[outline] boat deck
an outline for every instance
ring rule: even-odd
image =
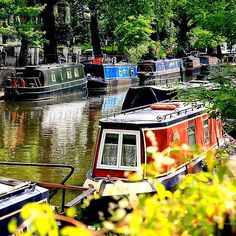
[[[116,115],[110,116],[101,120],[100,123],[107,124],[126,124],[142,126],[144,125],[160,127],[170,125],[173,123],[179,122],[183,119],[190,118],[194,116],[202,114],[206,108],[205,104],[201,103],[197,103],[187,104],[183,102],[177,102],[181,105],[174,110],[156,110],[152,109],[150,105],[140,108],[128,110]],[[158,104],[164,104],[162,103],[155,103]],[[169,103],[163,103],[167,105]]]

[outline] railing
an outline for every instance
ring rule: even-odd
[[[201,108],[207,106],[206,104],[202,102],[197,102],[197,101],[195,102],[191,102],[191,107],[184,108],[180,110],[181,109],[178,109],[172,112],[162,116],[163,119],[166,119],[169,115],[170,117],[174,114],[180,115],[184,113],[186,114],[188,111]],[[129,113],[133,113],[138,111],[143,110],[150,107],[151,104],[147,104],[147,105],[136,107],[125,110],[118,112],[113,113],[111,114],[107,114],[106,118],[112,117],[116,117],[114,116],[122,114],[124,115]],[[164,100],[157,103],[164,104],[170,102],[179,102],[181,101],[171,100]]]
[[[95,188],[88,188],[77,186],[65,185],[66,181],[71,177],[74,172],[74,167],[70,165],[66,164],[61,164],[41,163],[34,163],[14,162],[0,162],[0,165],[13,166],[24,166],[31,167],[58,168],[69,169],[69,171],[59,184],[42,182],[31,181],[39,186],[44,187],[49,189],[53,189],[49,196],[49,200],[53,199],[52,198],[58,191],[60,188],[62,191],[62,201],[61,205],[62,211],[63,212],[65,208],[68,208],[76,205],[82,201],[82,199],[95,192]],[[76,198],[69,202],[65,204],[66,189],[67,190],[83,191],[84,192],[76,197]]]

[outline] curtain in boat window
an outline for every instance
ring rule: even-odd
[[[117,165],[118,147],[119,134],[109,133],[107,133],[105,138],[105,142],[103,151],[101,164],[106,165],[110,165],[115,166]]]
[[[121,162],[121,166],[130,166],[134,167],[137,166],[137,161],[136,144],[136,135],[126,134],[123,135],[122,151]]]
[[[105,144],[104,146],[102,160],[101,164],[108,165],[116,166],[117,162],[117,158],[118,146],[117,144]]]

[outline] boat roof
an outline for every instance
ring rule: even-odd
[[[82,64],[67,63],[65,64],[59,64],[53,63],[55,64],[48,64],[38,65],[26,66],[25,69],[28,70],[37,70],[44,71],[53,69],[68,68],[79,66],[82,66]]]
[[[18,180],[9,178],[1,177],[0,178],[0,200],[2,197],[6,197],[6,195],[12,194],[14,192],[18,190],[22,190],[26,188],[31,184],[30,182]]]
[[[141,107],[124,111],[121,113],[116,115],[110,116],[99,121],[101,126],[107,128],[116,128],[121,127],[132,128],[136,127],[136,129],[165,127],[174,124],[178,123],[185,120],[202,114],[207,108],[205,104],[199,102],[195,103],[188,104],[185,102],[177,102],[181,105],[174,110],[156,110],[152,109],[150,105],[143,107]],[[167,104],[165,105],[172,104],[167,102],[165,103],[155,103],[158,104]]]
[[[138,64],[149,63],[160,63],[167,62],[176,61],[180,61],[183,59],[178,58],[175,58],[171,59],[167,59],[161,60],[163,59],[155,60],[151,59],[153,60],[144,60],[138,63]]]
[[[92,64],[91,62],[90,65],[94,66],[99,66],[108,67],[123,66],[130,66],[137,67],[137,65],[132,63],[123,62],[113,63],[109,63],[105,62],[101,64]],[[89,65],[90,64],[86,64],[87,65]]]

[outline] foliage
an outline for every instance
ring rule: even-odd
[[[151,27],[151,22],[149,19],[145,19],[145,17],[141,15],[140,14],[137,18],[133,16],[131,16],[121,24],[116,27],[115,32],[114,32],[116,37],[118,46],[127,50],[133,47],[135,47],[141,44],[146,43],[150,41],[150,36],[153,31]]]
[[[178,186],[176,190],[172,192],[165,189],[155,178],[158,174],[162,173],[163,168],[170,167],[169,171],[175,166],[172,155],[178,153],[183,159],[192,158],[205,150],[198,147],[190,147],[183,145],[180,147],[175,144],[170,148],[162,152],[158,152],[157,145],[154,134],[150,131],[147,135],[151,142],[152,146],[148,147],[148,158],[152,159],[149,165],[144,167],[148,173],[150,183],[155,186],[157,193],[152,195],[132,195],[122,198],[117,204],[111,203],[109,207],[109,211],[112,215],[108,220],[104,220],[101,227],[98,231],[92,231],[74,219],[62,216],[54,216],[50,207],[42,205],[32,204],[26,205],[22,211],[22,215],[31,226],[29,231],[22,235],[31,235],[36,232],[40,235],[71,235],[106,235],[110,233],[129,235],[157,235],[169,236],[176,235],[217,235],[229,222],[234,223],[236,215],[236,202],[235,157],[227,161],[228,156],[227,152],[220,150],[207,150],[205,159],[208,165],[208,172],[203,172],[196,174],[191,174],[191,164],[189,167],[189,173]],[[59,231],[55,220],[64,220],[71,225],[65,227]],[[129,178],[134,181],[138,179],[139,173],[130,173]],[[13,221],[10,226],[12,232],[16,232],[16,227]],[[73,212],[67,215],[74,216]]]
[[[82,51],[87,49],[91,49],[92,47],[92,45],[90,44],[83,44],[81,45],[80,46],[80,47]]]
[[[36,45],[40,44],[44,41],[42,37],[43,33],[40,28],[35,19],[37,18],[43,9],[43,6],[36,4],[34,6],[26,5],[25,1],[21,0],[22,1],[5,0],[0,3],[1,12],[0,10],[0,32],[4,37],[8,37],[14,35],[20,39],[23,37],[27,38],[30,44]]]
[[[217,45],[221,45],[225,40],[225,38],[223,37],[216,37],[211,31],[203,29],[200,27],[196,27],[191,31],[189,33],[190,43],[193,48],[203,49],[208,47],[209,46],[216,47]]]
[[[143,55],[148,53],[149,52],[148,47],[148,45],[142,44],[139,45],[135,47],[130,48],[128,51],[129,55],[130,55],[129,60],[130,62],[134,63],[138,63],[141,59]]]
[[[103,48],[103,52],[106,54],[114,55],[115,53],[115,55],[118,54],[118,46],[117,45],[113,45],[111,46],[104,46]]]
[[[154,57],[162,58],[163,54],[160,53],[165,53],[159,49],[159,45],[153,41],[149,41],[151,42],[145,42],[147,43],[140,44],[127,50],[128,54],[130,55],[129,60],[129,61],[133,63],[137,63],[143,58],[148,57],[148,59],[152,59]]]
[[[236,100],[236,86],[235,79],[236,73],[235,69],[230,66],[220,66],[211,69],[209,77],[214,84],[215,82],[216,88],[214,89],[204,88],[204,87],[197,89],[192,89],[192,88],[184,90],[179,91],[178,96],[181,100],[182,99],[186,101],[200,100],[207,103],[210,101],[211,109],[212,110],[211,115],[214,116],[218,115],[219,111],[223,120],[226,121],[229,119],[236,120],[236,106],[235,108]],[[232,125],[230,128],[232,132],[236,127]]]

